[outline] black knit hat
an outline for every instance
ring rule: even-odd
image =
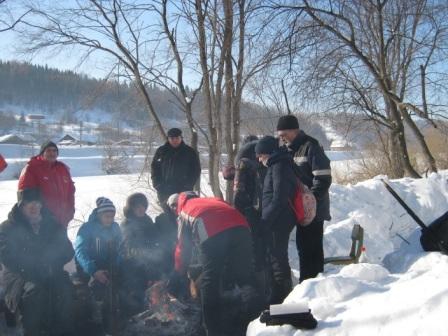
[[[147,197],[142,193],[135,193],[130,195],[127,199],[126,204],[123,210],[125,217],[129,217],[132,213],[132,209],[134,208],[138,205],[142,205],[147,209],[149,204],[148,201]]]
[[[56,148],[57,152],[58,151],[58,147],[57,146],[54,142],[50,141],[46,141],[48,142],[43,143],[41,146],[39,155],[43,155],[43,153],[44,153],[46,149],[51,147]]]
[[[277,128],[277,130],[286,130],[299,129],[299,123],[297,118],[293,115],[284,115],[286,116],[281,116],[278,121]]]
[[[40,190],[36,188],[30,188],[26,189],[20,190],[17,193],[17,202],[19,206],[21,206],[25,203],[36,201],[42,202],[40,194]]]
[[[271,154],[276,150],[279,148],[278,141],[279,140],[274,137],[270,136],[264,136],[263,138],[258,141],[255,147],[255,152],[257,155],[264,154]]]
[[[182,131],[178,128],[171,128],[167,133],[168,137],[177,137],[182,136]]]

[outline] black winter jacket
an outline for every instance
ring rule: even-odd
[[[294,196],[296,188],[296,178],[294,174],[292,157],[285,149],[281,148],[272,154],[267,163],[268,167],[263,188],[262,213],[262,218],[265,224],[269,226],[273,230],[291,228],[296,224],[295,216],[290,203]]]
[[[0,225],[0,260],[4,267],[2,282],[6,288],[5,299],[7,305],[10,310],[15,311],[22,295],[23,286],[25,282],[31,282],[37,285],[51,285],[51,282],[63,276],[64,272],[63,267],[67,263],[73,258],[74,252],[73,247],[67,236],[66,230],[59,225],[46,209],[42,209],[42,220],[40,224],[40,229],[38,234],[34,233],[31,226],[21,212],[16,204],[9,214],[8,219]]]
[[[129,216],[122,222],[121,227],[123,237],[122,246],[120,250],[123,255],[123,259],[124,267],[126,272],[141,273],[148,280],[159,280],[163,274],[168,272],[169,252],[161,240],[161,233],[157,228],[150,217],[146,215],[140,219],[134,216]]]
[[[199,179],[201,171],[199,156],[194,149],[182,142],[180,146],[176,148],[173,147],[167,142],[156,150],[151,166],[151,173],[152,183],[157,192],[164,197],[168,197],[172,194],[184,191],[193,190],[194,185]]]
[[[330,211],[329,189],[332,182],[330,162],[323,149],[317,140],[308,135],[305,132],[301,131],[289,146],[289,150],[292,152],[296,166],[296,172],[301,181],[311,189],[317,200],[316,221],[331,220]]]
[[[263,183],[267,168],[258,162],[255,156],[255,146],[258,141],[252,141],[243,146],[238,153],[236,159],[236,172],[234,182],[234,204],[237,209],[247,217],[246,213],[247,211],[251,212],[261,210]]]

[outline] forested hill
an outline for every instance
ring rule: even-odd
[[[150,122],[149,115],[136,89],[131,84],[119,83],[115,80],[104,80],[92,78],[72,71],[63,71],[45,66],[39,66],[26,63],[0,61],[0,116],[6,116],[13,120],[12,115],[29,114],[37,113],[46,115],[47,119],[66,124],[75,124],[81,121],[94,122],[100,124],[116,125],[117,121],[127,123],[130,127],[139,128]],[[242,134],[267,134],[274,130],[278,114],[266,108],[253,103],[242,102],[241,109],[241,128]],[[184,121],[184,114],[176,103],[176,99],[170,91],[154,86],[149,86],[148,91],[155,109],[165,125],[169,127],[177,122],[176,127]],[[307,116],[299,117],[300,123],[316,137],[320,140],[325,147],[329,147],[329,142],[324,131],[317,120],[311,120]],[[199,125],[206,125],[206,119],[203,109],[203,101],[200,93],[193,104],[193,113]],[[8,133],[8,129],[3,129],[3,133]]]
[[[65,122],[74,122],[80,111],[102,111],[107,114],[111,114],[111,119],[115,116],[132,124],[146,119],[148,115],[135,89],[127,84],[120,84],[116,81],[108,81],[96,79],[70,71],[63,71],[43,66],[32,65],[28,63],[0,62],[0,107],[11,106],[19,107],[29,112],[38,112],[54,117]],[[153,98],[155,106],[165,118],[175,118],[179,113],[178,108],[171,103],[173,96],[168,92],[151,86],[150,93]],[[83,117],[89,119],[89,114],[84,113]]]

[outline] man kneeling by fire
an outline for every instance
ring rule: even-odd
[[[255,277],[250,230],[247,221],[238,211],[219,198],[200,198],[193,192],[184,192],[179,194],[174,194],[169,197],[167,203],[171,210],[178,215],[178,240],[175,253],[175,270],[169,282],[169,290],[175,295],[180,295],[187,287],[187,274],[194,249],[198,252],[202,271],[199,277],[199,287],[203,318],[203,322],[208,336],[223,335],[244,335],[248,322],[257,316],[263,303],[255,287]],[[224,293],[232,292],[239,291],[238,300],[233,300],[232,307],[226,307]]]

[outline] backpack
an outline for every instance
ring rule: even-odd
[[[298,179],[297,180],[296,185],[296,189],[293,198],[289,202],[291,207],[295,214],[297,222],[302,226],[306,226],[310,224],[314,219],[316,215],[316,207],[317,203],[316,199],[314,195],[309,188]]]

